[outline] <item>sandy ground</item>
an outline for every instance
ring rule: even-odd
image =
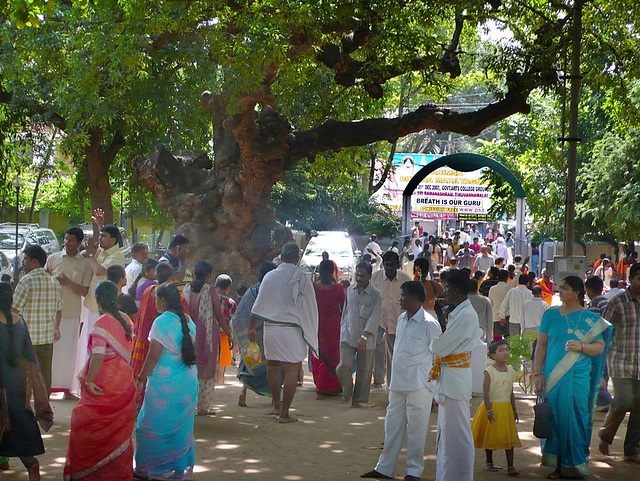
[[[372,392],[371,399],[376,405],[371,408],[354,409],[341,405],[338,398],[316,400],[312,379],[308,373],[294,400],[293,407],[301,422],[285,425],[278,424],[274,418],[265,414],[270,405],[270,399],[250,392],[247,397],[248,407],[243,409],[236,404],[241,386],[235,378],[235,368],[231,367],[227,372],[225,385],[216,387],[218,401],[216,416],[196,418],[195,426],[196,446],[196,465],[193,480],[284,480],[289,481],[352,480],[359,479],[360,474],[374,467],[379,455],[384,436],[384,418],[388,394],[384,391]],[[40,457],[42,480],[61,480],[69,433],[70,414],[75,402],[62,400],[59,395],[53,394],[51,403],[55,413],[55,425],[44,437],[46,453]],[[518,394],[517,403],[521,419],[518,428],[523,447],[516,450],[515,464],[521,472],[520,479],[543,479],[552,470],[539,466],[540,456],[539,442],[531,435],[534,398]],[[622,442],[619,436],[613,444],[611,457],[601,456],[596,449],[596,435],[594,431],[590,464],[593,475],[591,479],[611,479],[640,480],[640,466],[622,461]],[[431,414],[431,426],[425,450],[425,470],[421,479],[435,479],[435,436],[437,412]],[[475,465],[475,480],[509,479],[505,472],[486,473],[483,450],[476,450]],[[11,459],[11,465],[15,470],[0,472],[0,480],[27,480],[28,476],[18,459]],[[404,475],[404,459],[402,454],[396,472],[396,478],[402,479]],[[505,465],[504,452],[494,454],[496,464]],[[481,397],[473,397],[471,404],[472,416],[481,401]],[[597,412],[595,420],[596,427],[602,424],[605,415]],[[624,436],[626,421],[622,426],[619,434]]]

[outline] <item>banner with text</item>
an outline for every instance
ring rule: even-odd
[[[411,201],[411,218],[477,221],[489,221],[488,212],[491,206],[490,196],[491,192],[481,178],[482,170],[470,172],[459,172],[447,167],[442,167],[434,171],[421,182],[413,193]],[[409,182],[418,171],[440,156],[423,154],[413,154],[395,153],[393,160],[393,166],[389,175],[382,188],[378,191],[377,196],[379,202],[389,205],[397,215],[402,216],[402,193]]]

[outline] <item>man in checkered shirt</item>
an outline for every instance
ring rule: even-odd
[[[632,264],[630,271],[629,280],[630,284],[629,289],[609,301],[602,315],[606,319],[613,324],[612,339],[607,361],[608,371],[613,383],[614,397],[603,425],[600,429],[598,434],[600,439],[599,446],[600,452],[607,455],[619,426],[624,419],[627,412],[630,412],[623,448],[625,461],[640,464],[640,366],[638,334],[640,327],[640,264]]]
[[[51,388],[53,343],[60,339],[60,327],[62,304],[60,285],[44,268],[47,256],[45,251],[39,246],[28,246],[24,251],[22,266],[26,274],[17,285],[13,298],[13,309],[22,315],[27,325],[40,370],[49,393]]]

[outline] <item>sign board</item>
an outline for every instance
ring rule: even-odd
[[[489,221],[488,212],[491,206],[490,196],[491,192],[481,178],[482,174],[481,170],[470,172],[459,172],[447,167],[443,167],[434,171],[421,182],[413,193],[411,201],[411,218],[476,221]],[[414,175],[422,168],[439,157],[435,155],[395,153],[391,171],[383,186],[377,193],[377,200],[381,203],[388,204],[395,214],[402,216],[402,195],[405,188]]]

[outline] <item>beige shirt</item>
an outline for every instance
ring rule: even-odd
[[[493,311],[493,318],[494,322],[499,322],[501,318],[500,315],[500,309],[503,301],[508,291],[515,287],[513,284],[505,282],[500,282],[494,286],[490,288],[488,297],[491,302]]]
[[[74,257],[70,257],[67,253],[65,248],[61,251],[53,254],[48,257],[45,266],[45,270],[51,274],[54,278],[63,274],[73,282],[87,288],[90,285],[93,274],[89,261],[79,251]],[[61,285],[62,307],[62,318],[80,318],[82,304],[80,295],[74,293],[70,287]]]
[[[103,267],[106,269],[113,265],[121,265],[123,268],[125,264],[125,257],[117,243],[116,245],[106,250],[98,247],[95,257],[96,261]],[[89,291],[83,305],[87,308],[91,310],[95,313],[98,313],[98,307],[95,298],[95,289],[100,282],[106,280],[106,273],[102,276],[93,275],[89,287]]]
[[[400,305],[400,301],[401,287],[403,283],[412,280],[410,276],[402,270],[398,269],[396,277],[390,282],[385,273],[383,268],[373,273],[371,280],[371,284],[380,292],[382,299],[380,326],[391,334],[396,334],[396,330],[398,319],[402,312]]]

